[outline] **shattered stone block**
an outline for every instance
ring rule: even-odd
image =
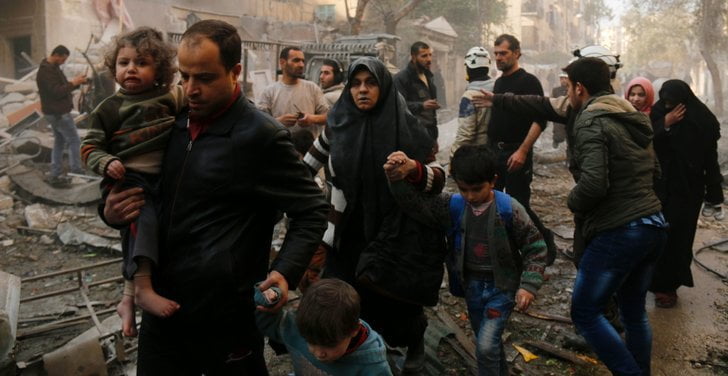
[[[53,214],[50,208],[42,204],[33,204],[25,207],[24,214],[28,227],[32,228],[55,229],[58,221]]]
[[[9,115],[24,107],[24,106],[22,102],[13,102],[15,103],[10,103],[3,106],[2,107],[2,113],[6,115]]]
[[[38,91],[37,84],[35,81],[25,81],[14,84],[7,85],[4,89],[6,93],[19,93],[26,94]]]
[[[0,194],[0,210],[2,210],[9,209],[13,207],[14,202],[12,197],[6,195]]]
[[[0,192],[6,192],[6,193],[10,192],[11,188],[11,182],[10,178],[6,175],[0,177]]]
[[[26,98],[23,94],[17,93],[11,93],[4,96],[0,99],[0,106],[3,106],[7,104],[18,102],[22,102],[26,100]]]
[[[8,119],[4,114],[0,113],[0,129],[4,129],[8,127],[9,127],[9,123]]]
[[[17,326],[20,298],[20,294],[21,282],[20,278],[14,275],[0,271],[0,364],[3,364],[7,359],[8,355],[14,346],[17,332]]]
[[[26,99],[33,101],[34,101],[38,100],[39,96],[37,92],[34,92],[26,95]]]

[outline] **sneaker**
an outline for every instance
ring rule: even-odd
[[[703,207],[701,214],[705,217],[711,217],[715,215],[716,213],[716,208],[720,207],[717,205],[710,204],[706,202]]]
[[[66,188],[70,186],[71,185],[71,181],[69,178],[60,176],[52,176],[47,179],[48,184],[53,187],[56,188]]]
[[[719,205],[715,207],[715,211],[714,218],[719,221],[721,221],[725,218],[725,214],[721,206],[720,207]]]

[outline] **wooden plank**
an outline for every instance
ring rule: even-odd
[[[478,368],[477,362],[471,358],[469,354],[463,349],[455,339],[451,338],[445,338],[446,342],[450,344],[453,349],[459,354],[469,368],[470,372],[473,376],[477,376]]]
[[[536,340],[528,340],[523,342],[523,344],[534,347],[561,359],[569,361],[577,365],[584,366],[591,366],[597,363],[592,359],[584,356],[558,347],[544,341]],[[589,359],[589,361],[584,359]]]
[[[542,312],[534,310],[529,310],[525,312],[515,311],[520,314],[524,314],[524,315],[543,320],[559,322],[569,324],[573,324],[570,318],[558,315]]]
[[[20,299],[21,279],[14,275],[0,271],[0,363],[3,363],[14,346],[16,338]]]
[[[456,338],[470,357],[474,360],[476,359],[476,349],[475,344],[455,322],[450,318],[446,312],[440,309],[435,310],[439,319],[455,333]]]

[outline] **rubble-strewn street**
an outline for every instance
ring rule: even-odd
[[[728,199],[728,69],[728,2],[719,0],[644,1],[626,0],[234,0],[6,0],[0,1],[0,376],[135,376],[139,374],[262,374],[266,365],[271,376],[312,375],[477,375],[504,365],[492,355],[504,355],[512,376],[603,376],[641,371],[657,376],[728,376]],[[458,264],[451,270],[467,290],[468,303],[450,292],[448,274],[439,282],[445,241],[437,226],[450,228],[448,250]],[[595,308],[617,291],[623,311],[624,346]],[[573,260],[574,220],[568,205],[581,216],[589,247],[578,275]],[[581,178],[578,190],[567,166],[567,139],[574,148]],[[487,144],[489,148],[462,147],[448,176],[458,126],[463,144]],[[556,130],[552,122],[535,141],[543,116],[569,123]],[[113,229],[99,217],[103,183],[108,204],[103,213],[110,223],[129,225]],[[427,201],[444,186],[445,193],[463,193],[461,198]],[[146,312],[141,349],[136,335],[142,306]],[[651,281],[645,301],[653,338],[644,326],[643,292]],[[666,258],[656,259],[664,239],[670,240]],[[555,243],[558,249],[555,262],[543,270]],[[504,181],[511,197],[492,190]],[[430,162],[432,149],[445,174]],[[262,364],[261,337],[267,342]]]
[[[20,277],[22,281],[16,345],[14,354],[23,375],[37,374],[41,359],[52,362],[48,355],[85,330],[101,328],[101,356],[108,361],[124,346],[132,355],[124,362],[110,361],[111,374],[122,374],[125,368],[133,369],[135,341],[119,340],[119,323],[113,310],[121,294],[118,234],[99,221],[95,202],[73,205],[64,205],[34,195],[15,183],[14,170],[10,169],[0,179],[0,270]],[[681,289],[678,307],[669,310],[654,308],[652,301],[647,302],[654,333],[654,375],[728,375],[728,286],[694,264],[696,288]],[[569,318],[569,304],[575,273],[574,265],[560,254],[555,264],[547,269],[548,278],[535,303],[527,313],[515,313],[506,331],[506,350],[514,371],[526,375],[599,375],[608,373],[602,366],[590,364],[595,358],[575,333]],[[474,364],[472,337],[466,309],[461,299],[453,298],[443,286],[439,306],[427,310],[430,321],[428,336],[428,368],[431,374],[461,375],[470,373]],[[545,223],[558,234],[557,243],[561,249],[569,249],[572,231],[570,214],[564,205],[566,195],[573,184],[564,162],[536,165],[534,184],[533,206]],[[728,222],[700,219],[695,248],[725,238],[728,233]],[[724,275],[728,269],[728,256],[712,251],[699,254],[700,260]],[[549,131],[537,143],[537,154],[545,158],[558,160],[564,149],[552,150]],[[97,187],[97,182],[79,175],[69,189],[57,189],[45,186],[44,191],[65,196],[84,186]],[[273,357],[271,352],[272,375],[287,375],[291,370],[286,357]],[[451,121],[441,126],[442,157],[454,134],[457,121]],[[44,162],[28,160],[18,167],[39,172],[48,168]],[[1,163],[12,163],[13,155],[6,150]],[[33,281],[35,277],[64,271],[68,272]],[[61,290],[67,293],[38,299],[51,292]],[[539,357],[528,362],[523,358],[529,354],[524,349]],[[82,266],[103,264],[89,270],[75,270]],[[457,188],[451,182],[446,189],[453,191]],[[93,314],[89,314],[88,306],[93,307]]]

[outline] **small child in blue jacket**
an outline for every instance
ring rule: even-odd
[[[300,375],[324,376],[329,375],[354,376],[358,375],[387,376],[392,374],[386,359],[386,350],[383,338],[360,318],[360,298],[354,288],[345,282],[337,279],[322,279],[311,285],[303,296],[296,312],[285,310],[273,314],[260,311],[256,312],[258,326],[263,334],[273,340],[285,345],[291,356],[295,374]],[[264,294],[268,294],[271,290],[265,290]]]
[[[486,146],[463,145],[455,152],[451,161],[451,174],[461,194],[442,193],[438,195],[427,194],[417,191],[405,178],[418,168],[416,161],[410,159],[402,152],[392,153],[383,167],[390,181],[390,190],[400,206],[414,218],[434,227],[438,227],[448,233],[450,250],[447,260],[450,288],[453,295],[465,297],[471,323],[476,339],[479,375],[507,375],[508,371],[501,337],[508,319],[514,307],[522,311],[529,307],[542,283],[546,260],[546,244],[521,203],[502,192],[493,189],[497,178],[494,156]]]

